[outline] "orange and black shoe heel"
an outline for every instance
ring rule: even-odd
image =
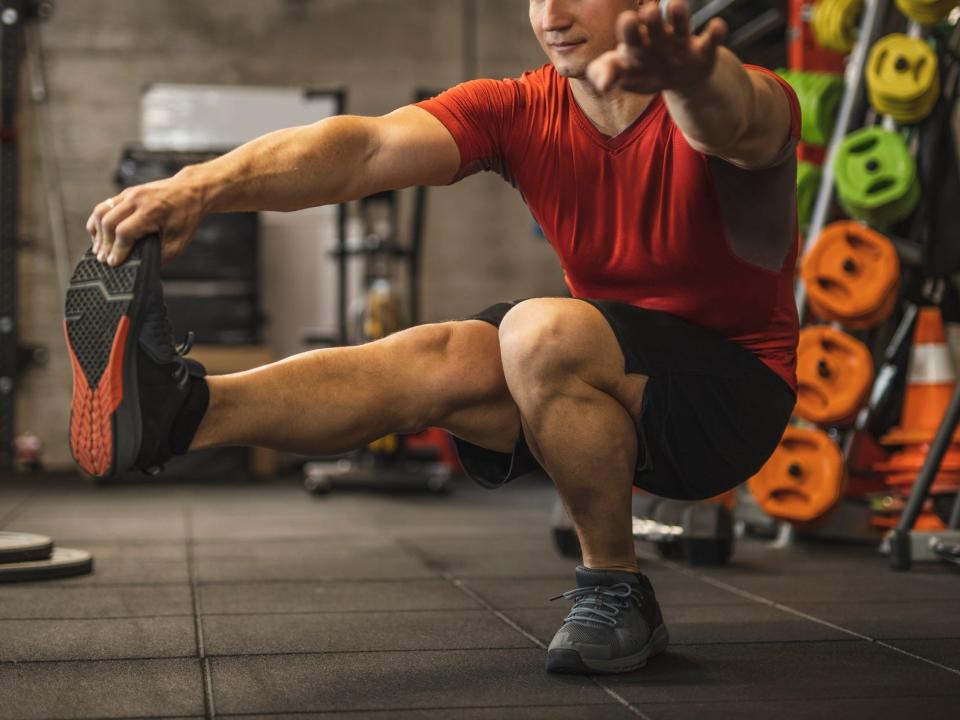
[[[91,250],[87,250],[74,270],[66,296],[64,330],[72,367],[73,387],[69,434],[72,454],[83,470],[97,478],[108,478],[132,468],[140,450],[142,430],[137,381],[137,345],[146,305],[146,290],[152,282],[158,282],[159,264],[159,238],[151,236],[136,244],[127,260],[121,266],[113,267],[100,263]]]

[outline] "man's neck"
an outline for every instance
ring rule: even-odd
[[[585,115],[600,132],[610,137],[617,136],[632,124],[648,106],[655,96],[654,94],[644,95],[615,89],[599,95],[585,78],[568,78],[575,100]]]

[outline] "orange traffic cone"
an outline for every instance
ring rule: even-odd
[[[956,381],[951,355],[946,339],[940,310],[935,307],[921,308],[917,321],[908,369],[908,376],[900,424],[881,439],[882,444],[900,446],[888,459],[875,462],[872,468],[882,475],[897,508],[903,505],[926,459],[932,441],[949,405]],[[960,445],[956,444],[960,436],[959,431],[944,457],[931,489],[932,494],[954,493],[960,483]],[[916,529],[935,529],[943,525],[933,512],[926,510],[917,521]],[[897,523],[899,509],[891,509],[872,520],[877,526],[892,527]]]
[[[880,440],[885,445],[900,445],[931,442],[944,416],[952,395],[956,380],[952,359],[945,335],[941,314],[938,307],[925,307],[920,310],[914,335],[907,375],[907,382],[900,424]],[[960,439],[959,430],[955,439]]]

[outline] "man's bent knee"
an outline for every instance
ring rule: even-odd
[[[515,375],[521,373],[530,377],[541,377],[551,372],[568,373],[576,363],[578,353],[575,346],[580,339],[574,327],[576,320],[572,312],[564,312],[567,308],[557,304],[552,298],[522,301],[506,313],[500,325],[499,334],[501,357],[505,372]]]
[[[562,391],[571,381],[581,381],[618,399],[635,417],[638,413],[646,378],[640,375],[625,376],[623,354],[615,335],[600,311],[588,303],[576,299],[543,298],[521,302],[507,313],[500,326],[499,338],[504,373],[515,399],[522,404],[524,396],[531,401]]]

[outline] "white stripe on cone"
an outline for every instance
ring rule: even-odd
[[[943,343],[935,344],[917,344],[913,346],[908,374],[908,383],[913,384],[937,384],[952,383],[956,381],[952,360],[947,345]]]

